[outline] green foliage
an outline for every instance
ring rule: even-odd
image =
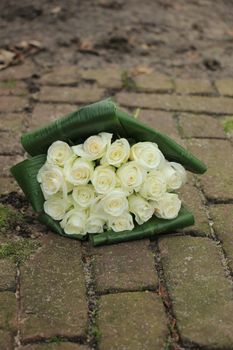
[[[130,91],[134,90],[133,91],[137,90],[137,86],[135,81],[134,80],[129,74],[127,71],[124,71],[121,76],[122,82],[122,87],[127,90]]]
[[[227,133],[232,133],[233,131],[233,119],[228,119],[224,122],[223,127],[224,125],[224,131]]]
[[[11,241],[0,244],[0,258],[4,258],[11,257],[15,263],[19,264],[27,260],[29,257],[40,245],[39,243],[34,241],[30,239],[22,239],[24,240],[15,241]]]

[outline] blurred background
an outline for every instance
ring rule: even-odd
[[[233,0],[227,0],[147,0],[143,1],[137,0],[70,0],[62,1],[54,0],[50,1],[46,0],[0,0],[0,66],[23,61],[29,56],[39,65],[43,67],[59,64],[76,64],[82,68],[97,67],[103,67],[107,64],[122,64],[126,67],[138,66],[151,67],[157,71],[173,76],[192,77],[230,77],[233,72]]]

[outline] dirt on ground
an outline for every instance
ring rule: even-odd
[[[147,0],[143,2],[139,0],[68,0],[64,1],[32,0],[0,0],[0,48],[7,48],[17,46],[23,41],[37,40],[44,48],[32,58],[42,66],[50,66],[54,64],[78,64],[80,68],[104,66],[113,63],[121,64],[125,67],[130,66],[148,66],[173,76],[192,77],[228,77],[233,75],[233,0],[175,0]]]

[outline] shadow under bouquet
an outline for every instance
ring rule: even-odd
[[[43,127],[22,135],[21,141],[24,148],[31,157],[17,164],[11,168],[11,172],[34,209],[38,214],[38,219],[54,232],[67,237],[83,240],[89,237],[90,241],[95,245],[109,244],[147,237],[151,237],[159,233],[170,232],[194,224],[194,217],[182,203],[176,192],[186,181],[186,170],[200,174],[206,172],[206,165],[166,135],[156,131],[119,109],[111,99],[107,99],[82,108]]]

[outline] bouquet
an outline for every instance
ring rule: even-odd
[[[198,173],[203,173],[206,169],[205,165],[198,159],[167,136],[158,132],[143,124],[126,113],[119,110],[112,100],[108,99],[85,107],[42,128],[23,135],[21,140],[24,148],[32,157],[12,167],[11,171],[35,210],[39,214],[38,219],[55,232],[65,236],[82,240],[88,237],[94,245],[119,242],[146,237],[194,224],[193,215],[185,208],[175,191],[185,184],[186,178],[186,169]]]

